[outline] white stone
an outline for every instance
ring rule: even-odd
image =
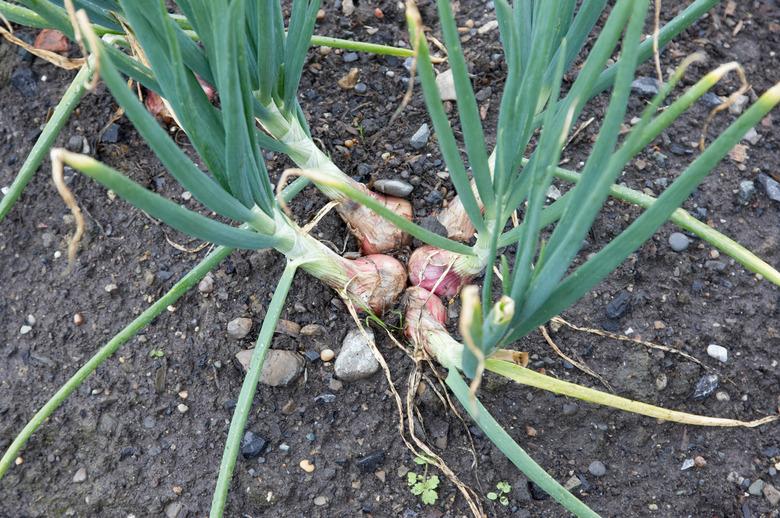
[[[32,327],[28,325],[22,325],[20,329],[20,333],[21,335],[25,335],[29,333],[32,329]]]
[[[442,101],[452,101],[456,100],[456,93],[454,84],[453,73],[451,69],[449,69],[436,76],[436,84]]]
[[[728,350],[720,345],[714,344],[710,344],[707,348],[707,354],[711,357],[716,359],[724,363],[727,362],[728,356]]]
[[[334,368],[337,378],[348,382],[366,378],[370,376],[379,370],[380,366],[373,354],[371,347],[361,331],[356,328],[348,333],[343,342],[342,347],[335,361]],[[373,332],[369,329],[364,329],[370,341],[374,339]]]

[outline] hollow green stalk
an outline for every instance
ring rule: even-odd
[[[0,460],[0,479],[12,465],[31,436],[44,421],[49,418],[71,393],[79,387],[83,381],[137,333],[148,325],[169,306],[173,304],[232,252],[232,248],[218,247],[203,259],[166,293],[97,351],[36,413],[20,432],[8,448]]]
[[[242,385],[231,422],[221,463],[217,482],[213,496],[210,514],[210,518],[220,518],[223,514],[229,488],[243,434],[253,402],[266,354],[271,344],[274,332],[299,263],[293,261],[288,263],[277,285],[265,316],[251,359],[250,365]]]
[[[94,59],[89,58],[86,65],[82,67],[66,90],[53,113],[23,164],[18,174],[10,186],[8,191],[0,200],[0,222],[6,217],[39,167],[45,157],[73,111],[85,94],[91,78]]]

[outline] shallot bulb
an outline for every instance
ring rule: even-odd
[[[337,209],[358,240],[362,254],[373,254],[382,253],[401,248],[409,243],[410,239],[409,235],[368,208],[348,199],[341,202]],[[352,186],[362,190],[385,205],[390,210],[409,220],[412,220],[412,208],[410,202],[404,199],[377,193],[370,190],[363,184],[356,182]]]
[[[405,336],[416,343],[424,344],[427,340],[423,337],[432,331],[446,331],[444,327],[447,317],[447,311],[440,298],[434,294],[420,287],[409,287],[404,296],[406,308],[404,322],[404,332]]]
[[[347,294],[355,301],[359,309],[368,307],[376,314],[380,314],[387,308],[393,304],[406,286],[406,271],[402,263],[390,256],[379,254],[372,254],[352,260],[343,259],[347,281],[345,286]]]
[[[171,112],[168,106],[162,97],[152,90],[147,90],[144,103],[148,111],[154,116],[160,119],[167,124],[169,124],[176,121],[175,117]],[[214,101],[216,97],[216,89],[196,75],[197,80],[210,102]]]
[[[456,253],[434,247],[429,245],[425,245],[415,250],[408,261],[409,278],[412,285],[421,287],[442,297],[454,297],[465,283],[471,280],[473,274],[469,272],[464,272],[462,256]]]

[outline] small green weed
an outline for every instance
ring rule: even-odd
[[[494,501],[498,501],[502,505],[507,506],[509,503],[508,495],[511,491],[512,487],[508,482],[504,481],[499,481],[496,485],[497,492],[490,492],[486,495],[489,500]]]
[[[407,482],[413,495],[419,496],[424,505],[434,505],[438,498],[437,489],[439,485],[439,479],[437,475],[428,476],[427,474],[429,461],[423,457],[419,456],[414,459],[415,464],[426,466],[423,475],[413,472],[407,473]]]

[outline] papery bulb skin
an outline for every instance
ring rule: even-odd
[[[175,118],[168,108],[160,95],[151,90],[146,90],[146,95],[144,99],[144,103],[148,111],[154,116],[158,118],[167,124],[176,122]],[[197,80],[204,92],[210,102],[214,102],[216,98],[216,91],[213,87],[196,75]]]
[[[444,325],[447,319],[447,312],[446,308],[439,297],[421,287],[411,287],[406,290],[404,297],[404,301],[406,307],[404,321],[404,332],[406,337],[414,341],[418,341],[421,337],[419,333],[426,333],[433,330],[438,331],[444,330]]]
[[[456,241],[467,242],[475,235],[475,228],[469,218],[461,201],[458,195],[450,201],[447,207],[443,208],[438,214],[437,219],[447,231],[447,237]]]
[[[471,276],[464,276],[457,271],[459,254],[431,246],[425,245],[414,251],[408,262],[409,277],[412,285],[419,286],[440,296],[450,298],[455,296],[463,285],[470,280]]]
[[[406,286],[406,271],[402,263],[390,256],[381,254],[372,254],[353,260],[344,259],[345,268],[348,281],[346,286],[348,294],[355,298],[360,305],[358,309],[368,306],[375,314],[380,314],[393,304]]]
[[[399,249],[409,244],[410,240],[409,235],[368,208],[351,200],[344,200],[336,209],[356,236],[363,254],[377,254]],[[368,189],[365,185],[355,182],[353,186],[365,192],[394,212],[408,220],[412,219],[412,208],[410,202],[407,200],[374,192]]]

